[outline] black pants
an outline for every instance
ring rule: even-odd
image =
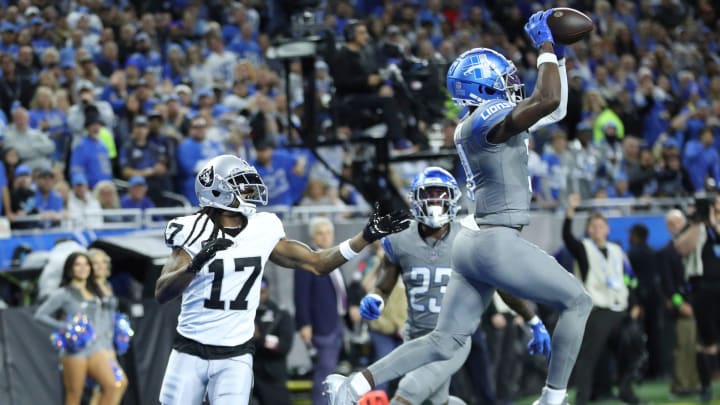
[[[591,313],[587,321],[584,337],[581,347],[574,369],[574,379],[576,390],[576,396],[575,401],[576,405],[584,405],[588,403],[591,397],[594,377],[594,372],[600,356],[608,345],[611,338],[626,316],[626,311],[617,312],[599,308],[594,308]],[[623,376],[621,372],[621,383],[629,383],[630,376]],[[623,382],[624,378],[629,381]]]
[[[258,378],[258,373],[256,373],[253,389],[253,395],[258,401],[260,405],[290,405],[291,403],[290,394],[287,385],[287,381],[283,380],[274,380]]]
[[[509,314],[504,314],[507,322],[506,326],[501,329],[490,328],[488,332],[488,344],[493,360],[494,372],[497,382],[497,399],[503,401],[509,401],[515,398],[519,392],[523,365],[522,358],[524,352],[518,352],[518,346],[517,342],[520,334],[520,330],[514,322],[513,316]]]
[[[399,111],[393,99],[389,97],[384,97],[377,94],[355,94],[342,97],[343,106],[342,111],[351,118],[355,112],[364,109],[380,110],[382,120],[387,126],[387,137],[392,141],[404,138],[403,129],[400,118]],[[347,120],[340,117],[342,122]],[[355,121],[353,118],[347,121]]]

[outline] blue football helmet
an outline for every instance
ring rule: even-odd
[[[410,195],[411,209],[416,220],[431,228],[436,229],[452,221],[455,217],[459,208],[457,203],[461,196],[461,191],[454,177],[447,171],[439,167],[428,167],[416,176],[411,185]]]
[[[461,106],[477,106],[489,100],[500,99],[515,104],[524,98],[524,86],[521,82],[514,63],[496,51],[485,48],[475,48],[461,54],[452,64],[448,70],[446,84],[454,103]]]

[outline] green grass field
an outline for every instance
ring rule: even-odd
[[[669,399],[669,388],[666,382],[659,381],[657,382],[647,382],[636,386],[636,393],[641,400],[645,401],[646,404],[659,405],[669,404],[678,405],[720,405],[720,382],[715,381],[714,386],[714,399],[710,402],[700,402],[697,397],[693,397],[677,399]],[[516,402],[515,405],[531,405],[533,401],[538,397],[529,397]],[[604,401],[592,402],[593,405],[616,405],[622,403],[616,400],[614,401]],[[575,393],[570,389],[570,396],[571,404]]]

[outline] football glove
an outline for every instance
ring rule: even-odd
[[[379,318],[381,314],[384,307],[384,300],[379,295],[375,294],[369,294],[362,298],[359,308],[361,316],[365,319],[370,320],[374,320]]]
[[[551,354],[551,338],[544,325],[541,320],[538,323],[530,326],[532,331],[533,337],[528,344],[528,348],[531,355],[540,354],[545,355],[546,359],[549,359]]]
[[[539,11],[532,15],[524,27],[525,31],[532,40],[536,48],[538,48],[545,42],[555,43],[550,29],[547,23],[547,18],[553,13],[553,8],[546,11]]]
[[[206,262],[212,259],[218,251],[222,251],[232,246],[233,242],[232,240],[223,238],[218,238],[210,241],[204,246],[192,260],[188,267],[187,271],[194,273],[198,273]]]
[[[376,203],[374,212],[372,213],[368,222],[363,231],[363,237],[366,241],[371,243],[384,237],[390,234],[399,232],[409,227],[410,223],[411,215],[408,210],[397,210],[383,216],[380,215],[379,208],[379,203]]]

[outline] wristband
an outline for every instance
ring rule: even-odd
[[[684,301],[684,300],[681,294],[677,293],[674,293],[672,296],[672,302],[673,304],[676,308],[680,306]]]
[[[339,250],[341,254],[345,259],[349,261],[356,257],[359,253],[353,251],[351,247],[350,246],[350,239],[348,239],[339,244]]]
[[[542,52],[537,58],[537,68],[539,68],[541,64],[546,63],[553,63],[558,66],[558,61],[557,57],[554,53],[548,52]]]
[[[536,315],[527,322],[530,326],[535,326],[542,322],[541,321],[537,315]]]

